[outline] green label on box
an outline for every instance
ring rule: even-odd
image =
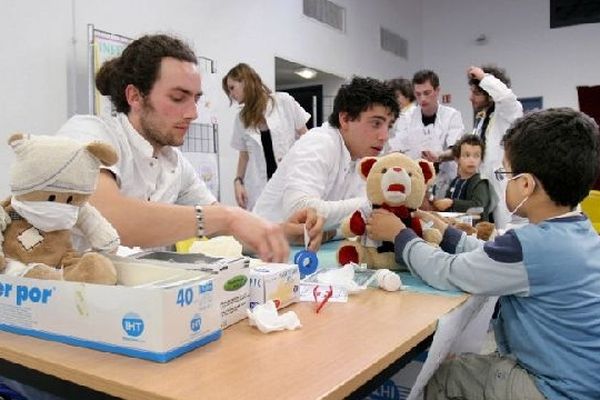
[[[238,275],[234,277],[225,282],[224,286],[224,290],[227,291],[234,291],[239,289],[245,285],[248,280],[247,276],[242,275]]]

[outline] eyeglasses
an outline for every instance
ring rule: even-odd
[[[505,175],[513,174],[515,172],[510,171],[506,171],[502,166],[494,171],[494,175],[497,181],[502,181],[505,179]],[[520,173],[510,178],[508,179],[512,180],[522,175],[522,173]]]
[[[505,175],[511,174],[515,173],[511,171],[506,171],[502,166],[494,171],[494,175],[497,181],[502,181],[505,179]],[[519,173],[507,179],[510,181],[520,177],[524,175],[526,173]]]
[[[497,168],[499,169],[494,170],[494,175],[496,180],[501,181],[503,181],[505,178],[504,174],[505,175],[512,174],[512,171],[506,171],[503,167]]]

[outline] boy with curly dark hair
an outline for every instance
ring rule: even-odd
[[[400,112],[393,90],[381,81],[372,78],[354,77],[351,82],[342,85],[335,98],[333,110],[328,123],[310,130],[299,139],[288,152],[261,194],[254,208],[254,212],[274,222],[280,222],[299,209],[308,207],[316,209],[325,219],[325,230],[333,230],[338,227],[342,219],[367,202],[364,182],[355,170],[357,160],[367,156],[378,156],[389,138],[389,129]]]
[[[576,207],[588,193],[599,172],[600,150],[598,126],[586,115],[568,108],[560,108],[533,112],[519,119],[511,126],[504,137],[505,154],[503,162],[504,168],[496,171],[497,178],[506,180],[506,204],[510,212],[529,219],[530,223],[516,230],[511,230],[485,244],[454,229],[429,213],[419,212],[417,216],[432,221],[444,234],[440,248],[433,248],[408,229],[393,215],[378,211],[369,222],[367,230],[375,240],[395,240],[396,257],[403,260],[412,272],[439,289],[458,289],[475,294],[500,296],[500,312],[494,326],[499,353],[488,355],[467,354],[445,361],[427,385],[425,399],[600,399],[598,380],[600,358],[600,238],[585,215],[576,211]]]

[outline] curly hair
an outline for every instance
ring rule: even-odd
[[[128,85],[132,84],[145,96],[149,94],[158,78],[162,59],[168,57],[183,61],[190,62],[197,65],[197,58],[193,50],[186,44],[178,38],[162,34],[146,35],[130,43],[119,57],[114,58],[104,63],[98,72],[96,78],[96,86],[101,94],[110,97],[112,103],[118,112],[127,113],[131,110],[124,91]]]
[[[244,105],[240,113],[240,117],[245,128],[256,127],[264,120],[264,116],[271,91],[262,81],[257,72],[247,64],[243,63],[239,63],[228,72],[222,79],[222,87],[227,96],[230,96],[227,80],[230,79],[244,83]]]
[[[412,84],[410,80],[401,77],[393,79],[384,82],[393,89],[395,93],[399,92],[407,99],[412,102],[414,102],[416,98],[415,97]]]
[[[483,65],[480,67],[484,72],[484,73],[492,75],[504,83],[507,87],[511,87],[511,81],[505,69],[496,66],[491,64],[487,65]],[[469,85],[477,87],[480,91],[489,96],[489,94],[479,86],[480,80],[475,78],[469,78],[468,83]]]
[[[399,107],[393,90],[383,82],[373,78],[355,77],[350,82],[341,86],[334,100],[333,111],[328,120],[330,125],[340,129],[339,113],[343,112],[347,113],[350,119],[354,120],[358,118],[360,114],[375,105],[380,105],[390,110],[394,115],[394,119],[398,117],[399,113]]]
[[[485,145],[482,139],[478,135],[472,134],[464,134],[452,147],[452,153],[455,158],[460,158],[461,154],[461,145],[466,144],[473,146],[479,146],[481,149],[481,159],[483,160],[484,155],[485,151]]]
[[[506,158],[510,163],[513,175],[521,173],[531,173],[537,178],[548,195],[557,205],[575,207],[587,196],[600,170],[600,142],[598,126],[589,116],[569,108],[554,108],[531,112],[515,121],[505,134],[503,140]]]

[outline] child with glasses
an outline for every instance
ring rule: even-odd
[[[445,197],[433,201],[433,207],[439,211],[464,212],[471,208],[480,207],[483,211],[480,215],[480,220],[485,221],[489,221],[489,215],[491,199],[489,184],[487,180],[481,178],[479,172],[479,168],[482,162],[485,147],[482,140],[476,135],[466,134],[453,146],[452,151],[458,166],[457,176],[451,181]]]
[[[585,215],[576,211],[576,207],[588,193],[599,172],[600,150],[598,125],[585,114],[566,108],[559,108],[533,112],[515,121],[504,137],[504,170],[497,173],[507,179],[505,200],[508,210],[528,219],[530,223],[516,230],[509,230],[494,240],[484,243],[453,228],[432,214],[417,211],[417,217],[431,221],[444,233],[440,248],[432,247],[417,236],[392,214],[379,210],[373,213],[367,225],[367,231],[374,240],[394,240],[396,257],[404,262],[412,272],[438,289],[458,289],[475,294],[500,296],[500,311],[494,327],[499,352],[489,355],[467,354],[445,361],[426,386],[425,399],[599,399],[600,337],[600,238]]]

